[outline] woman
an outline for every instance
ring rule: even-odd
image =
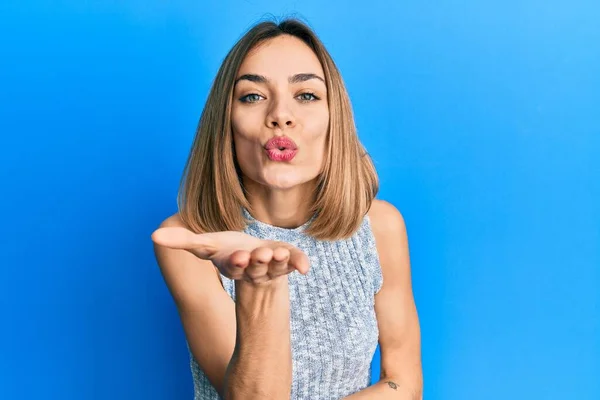
[[[306,25],[293,19],[281,23],[261,22],[246,33],[227,55],[218,73],[205,106],[187,164],[178,199],[179,212],[165,220],[152,236],[158,264],[178,309],[189,347],[196,399],[421,399],[422,385],[419,324],[411,288],[408,244],[403,218],[392,204],[374,199],[379,187],[376,172],[358,139],[347,94],[340,73],[322,43]],[[370,363],[379,340],[381,351],[381,381],[370,387]]]

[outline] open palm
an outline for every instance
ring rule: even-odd
[[[216,266],[223,275],[231,279],[242,280],[257,283],[263,283],[296,270],[303,274],[307,274],[310,267],[308,257],[298,248],[288,243],[276,241],[262,240],[242,232],[228,231],[197,234],[183,227],[166,227],[157,229],[152,235],[152,240],[156,243],[166,247],[188,251],[200,259],[209,260]]]

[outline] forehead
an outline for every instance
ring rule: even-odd
[[[288,35],[282,35],[261,43],[247,54],[240,67],[238,75],[249,74],[258,74],[274,78],[280,77],[287,80],[288,76],[300,73],[314,73],[323,77],[323,69],[317,57],[309,46],[301,40],[295,37]]]

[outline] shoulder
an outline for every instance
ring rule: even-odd
[[[380,200],[374,200],[368,214],[373,235],[380,264],[384,282],[388,281],[383,287],[393,287],[406,280],[410,273],[409,249],[407,233],[404,218],[398,209],[392,204],[386,201]]]
[[[399,235],[406,235],[406,228],[404,219],[400,211],[392,204],[384,200],[374,199],[367,214],[369,218],[375,239],[379,242],[383,241],[387,241],[392,238],[398,238]]]
[[[186,227],[178,212],[166,218],[160,225],[161,229],[163,227]]]

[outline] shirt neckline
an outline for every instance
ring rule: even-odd
[[[244,207],[242,207],[242,211],[245,218],[249,221],[249,225],[252,225],[258,228],[267,230],[272,231],[295,233],[302,233],[306,231],[309,226],[314,220],[316,217],[315,213],[308,221],[297,227],[293,228],[287,228],[275,226],[262,221],[258,220],[252,216],[248,210]]]

